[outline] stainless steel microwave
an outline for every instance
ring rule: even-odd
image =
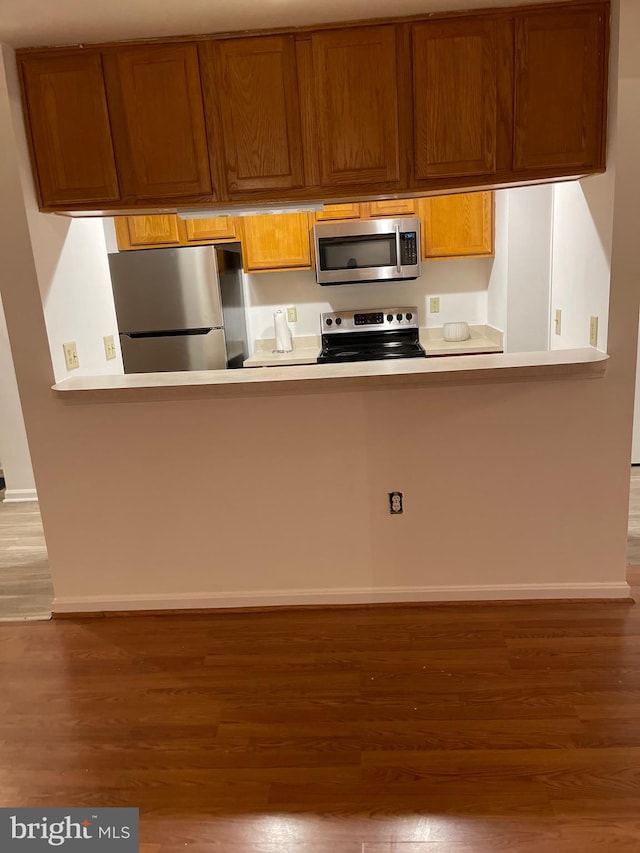
[[[409,280],[417,278],[421,272],[420,222],[418,218],[393,218],[351,222],[321,223],[315,225],[316,278],[320,285],[338,285],[356,283]]]

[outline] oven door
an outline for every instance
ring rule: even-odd
[[[414,279],[420,274],[419,219],[385,219],[351,223],[322,223],[315,226],[316,272],[317,282],[322,285],[328,285]]]

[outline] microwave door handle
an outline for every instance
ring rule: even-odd
[[[396,269],[399,276],[402,272],[401,253],[400,227],[400,225],[396,225],[395,228],[396,254],[397,263],[396,264]]]

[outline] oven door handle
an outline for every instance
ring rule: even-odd
[[[400,226],[396,224],[395,229],[396,253],[396,257],[397,261],[396,266],[397,273],[400,275],[402,273],[401,252]]]

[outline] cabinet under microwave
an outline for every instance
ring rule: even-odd
[[[420,222],[419,218],[397,218],[393,219],[376,219],[356,222],[318,223],[314,228],[317,282],[321,285],[336,285],[356,283],[409,280],[417,278],[421,272]]]

